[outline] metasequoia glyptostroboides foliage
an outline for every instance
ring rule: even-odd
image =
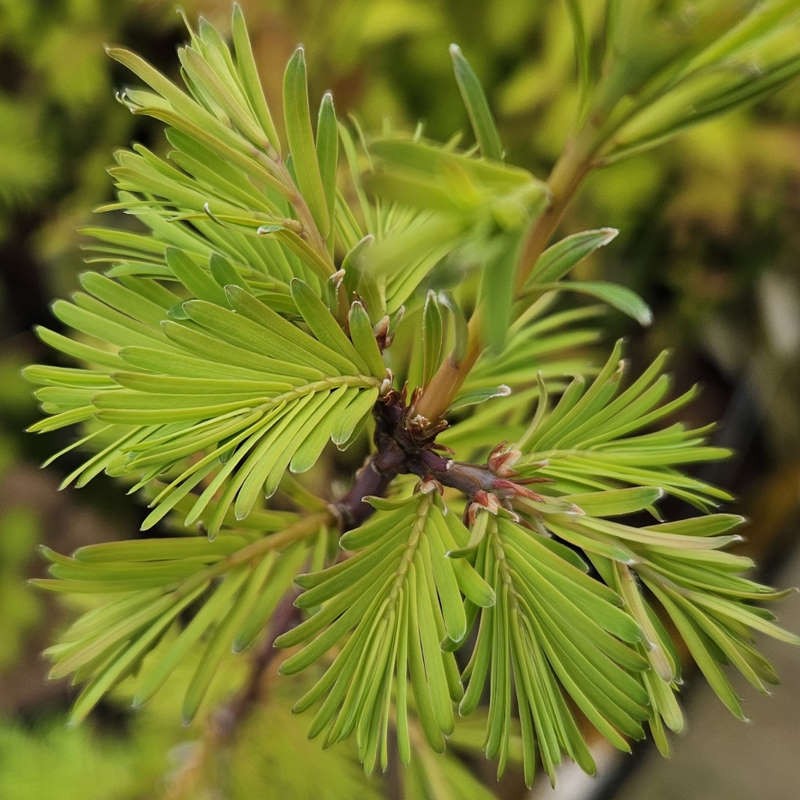
[[[593,760],[576,718],[579,714],[622,751],[648,730],[662,752],[685,721],[675,696],[681,684],[680,638],[723,703],[739,718],[743,710],[722,666],[728,663],[760,690],[777,680],[772,667],[753,645],[754,632],[796,643],[757,603],[782,595],[744,576],[752,561],[726,551],[742,518],[714,510],[729,494],[684,472],[686,466],[728,455],[705,442],[709,430],[670,422],[695,392],[672,397],[663,354],[638,376],[628,377],[619,343],[600,367],[585,348],[596,340],[599,315],[609,306],[647,325],[651,313],[639,296],[617,284],[572,280],[572,267],[615,238],[614,229],[588,230],[552,241],[565,207],[589,172],[654,146],[692,124],[770,92],[800,71],[792,3],[709,3],[685,28],[649,3],[609,3],[604,19],[590,23],[570,1],[581,92],[574,132],[547,181],[508,163],[482,88],[459,48],[450,48],[457,82],[477,144],[467,148],[388,131],[373,137],[337,119],[331,94],[310,114],[304,50],[298,48],[285,69],[281,132],[261,88],[242,14],[234,9],[231,46],[205,21],[178,52],[184,89],[126,49],[108,50],[145,85],[119,94],[128,109],[163,122],[169,146],[165,156],[139,145],[115,154],[117,201],[106,208],[138,223],[89,229],[91,262],[104,270],[81,275],[81,289],[52,309],[68,332],[38,331],[66,365],[27,368],[46,416],[32,427],[38,433],[76,425],[81,433],[64,451],[90,452],[64,483],[81,486],[103,471],[144,497],[149,509],[141,528],[169,524],[169,535],[87,546],[68,557],[48,550],[51,577],[38,583],[54,591],[91,594],[97,601],[49,650],[55,676],[72,675],[83,687],[72,712],[78,720],[122,680],[130,678],[134,704],[142,704],[199,651],[182,701],[185,719],[194,717],[225,653],[248,649],[278,619],[276,646],[288,648],[281,673],[308,672],[295,710],[310,712],[310,732],[328,744],[353,736],[365,768],[387,767],[394,747],[405,764],[419,746],[442,752],[461,715],[484,715],[486,755],[504,769],[512,736],[519,738],[526,781],[540,762],[551,778],[565,755],[592,772]],[[656,504],[666,493],[694,507],[698,516],[664,522]],[[335,448],[361,453],[363,464],[353,475],[343,470]],[[576,293],[594,297],[595,305],[569,304]]]

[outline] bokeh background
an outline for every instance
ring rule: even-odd
[[[168,699],[136,715],[112,698],[79,730],[64,727],[72,688],[47,680],[42,651],[69,617],[70,610],[28,587],[24,580],[43,571],[36,545],[46,544],[65,553],[91,541],[134,537],[142,514],[134,501],[102,478],[80,491],[57,492],[68,462],[40,472],[39,463],[56,448],[57,438],[23,434],[37,412],[18,370],[27,362],[49,358],[30,331],[36,323],[55,325],[47,304],[75,288],[82,265],[80,227],[92,221],[91,210],[111,197],[106,169],[113,150],[135,139],[162,150],[165,141],[152,122],[132,117],[112,96],[130,78],[104,56],[103,43],[124,43],[172,74],[185,31],[171,0],[0,0],[0,796],[3,800],[184,798],[371,797],[379,788],[303,739],[305,720],[293,721],[276,690],[267,708],[252,717],[234,749],[189,788],[169,779],[184,768],[203,729],[181,729]],[[678,390],[699,380],[705,391],[689,411],[693,424],[720,419],[714,442],[736,448],[734,459],[705,469],[702,477],[722,483],[738,495],[735,510],[750,518],[744,550],[758,557],[766,580],[785,585],[800,583],[800,253],[800,81],[762,103],[689,132],[666,146],[593,175],[565,218],[563,232],[608,225],[621,229],[618,239],[587,264],[581,277],[619,280],[639,292],[653,307],[656,322],[646,331],[613,314],[608,318],[608,341],[625,334],[635,365],[669,345]],[[332,88],[340,117],[354,112],[369,130],[386,120],[411,127],[422,118],[429,136],[442,139],[468,126],[451,74],[447,45],[457,40],[483,79],[511,159],[544,177],[563,144],[575,111],[572,40],[563,3],[516,0],[244,0],[267,97],[278,99],[283,66],[298,41],[306,44],[313,98]],[[771,700],[741,687],[753,725],[737,724],[698,681],[689,679],[686,694],[691,731],[675,743],[675,757],[664,763],[644,746],[624,759],[602,758],[601,777],[590,782],[567,772],[558,793],[537,786],[537,798],[785,800],[796,795],[800,720],[800,652],[766,644],[785,681]],[[182,0],[190,19],[201,12],[224,30],[231,12],[228,0]],[[782,623],[800,631],[800,601],[791,598],[780,609]],[[514,776],[495,789],[501,797],[525,796]]]

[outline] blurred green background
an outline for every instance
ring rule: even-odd
[[[53,325],[48,302],[75,288],[82,266],[78,228],[92,220],[91,209],[110,198],[110,153],[134,139],[163,150],[164,140],[151,121],[133,118],[112,96],[128,78],[103,54],[103,43],[124,43],[169,73],[175,72],[174,50],[186,33],[172,3],[159,0],[0,0],[0,647],[0,797],[4,800],[157,798],[367,797],[372,791],[349,762],[304,743],[305,720],[292,720],[278,694],[250,722],[234,749],[196,781],[184,781],[203,728],[181,729],[169,698],[136,715],[112,700],[103,704],[92,722],[72,731],[62,722],[73,689],[48,680],[41,654],[70,613],[23,582],[43,570],[35,545],[45,543],[64,553],[91,541],[135,536],[142,511],[109,481],[59,495],[58,482],[70,469],[68,459],[42,473],[38,466],[59,442],[22,433],[37,413],[18,369],[27,362],[48,358],[30,331],[38,322]],[[751,518],[746,549],[759,557],[769,581],[800,583],[800,566],[790,567],[800,519],[800,87],[797,81],[764,103],[698,128],[668,145],[594,175],[564,218],[564,233],[607,225],[622,229],[616,242],[583,267],[582,278],[603,277],[630,285],[652,305],[657,321],[646,331],[610,314],[607,341],[625,334],[635,365],[670,346],[678,390],[700,380],[706,390],[690,411],[694,423],[720,419],[715,443],[736,447],[737,457],[702,474],[731,488],[740,498],[737,510]],[[511,159],[545,177],[564,141],[575,112],[573,49],[567,16],[561,2],[431,0],[255,0],[243,1],[268,97],[277,100],[284,64],[298,41],[306,44],[313,98],[332,88],[340,117],[354,112],[369,130],[387,120],[410,127],[422,119],[431,138],[446,138],[468,126],[450,70],[447,44],[458,42],[483,80]],[[779,653],[786,685],[770,704],[743,692],[758,725],[740,726],[690,683],[687,699],[692,730],[671,762],[657,764],[643,747],[634,757],[605,765],[604,778],[586,788],[567,779],[559,797],[783,799],[792,796],[796,765],[774,753],[796,751],[800,664],[797,652]],[[190,19],[201,12],[225,30],[231,10],[228,0],[183,0]],[[783,622],[800,629],[800,602],[786,601]],[[512,779],[499,790],[503,797],[523,796]]]

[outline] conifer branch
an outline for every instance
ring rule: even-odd
[[[139,145],[116,155],[117,202],[107,207],[135,215],[145,232],[92,228],[92,259],[110,267],[81,277],[81,291],[52,307],[66,332],[40,329],[39,336],[76,365],[26,368],[46,416],[30,428],[39,434],[77,424],[86,430],[55,457],[84,447],[93,451],[64,481],[82,486],[103,471],[147,495],[145,530],[170,516],[182,535],[92,545],[67,556],[45,548],[51,577],[36,582],[48,590],[102,597],[48,650],[54,678],[70,675],[85,685],[72,712],[77,722],[119,683],[135,675],[134,707],[149,700],[201,642],[204,649],[183,695],[184,720],[194,718],[225,655],[263,638],[242,691],[212,716],[203,740],[172,784],[173,797],[192,794],[208,758],[232,740],[261,697],[276,647],[301,645],[280,666],[288,676],[320,662],[324,668],[293,709],[317,708],[309,732],[329,745],[353,735],[366,771],[391,763],[390,744],[408,766],[414,730],[432,751],[442,753],[457,719],[488,699],[484,750],[504,771],[517,709],[526,782],[540,762],[552,780],[565,755],[590,772],[594,762],[573,713],[578,707],[605,738],[624,751],[647,723],[662,753],[669,749],[665,729],[680,731],[679,658],[657,609],[670,618],[722,702],[738,717],[743,709],[721,666],[729,663],[761,691],[778,678],[754,645],[752,631],[800,644],[755,604],[784,596],[742,575],[753,563],[728,551],[742,518],[711,511],[730,494],[684,472],[690,464],[724,458],[729,451],[705,444],[710,428],[664,422],[693,398],[694,389],[671,399],[665,352],[625,387],[621,342],[598,368],[579,349],[597,341],[599,306],[553,310],[559,292],[580,292],[647,325],[651,315],[644,301],[624,285],[568,279],[574,267],[617,235],[611,227],[582,231],[550,244],[566,208],[592,169],[630,157],[734,106],[760,98],[800,73],[796,34],[776,55],[774,33],[792,31],[791,2],[736,23],[711,14],[683,40],[656,23],[664,4],[614,2],[602,30],[587,26],[578,3],[569,4],[580,82],[579,124],[546,182],[504,161],[505,151],[478,79],[458,46],[451,47],[455,76],[480,152],[387,133],[373,140],[338,123],[328,94],[313,125],[303,48],[296,49],[283,75],[284,142],[272,122],[240,9],[233,11],[234,49],[205,21],[180,53],[184,89],[127,50],[109,52],[149,87],[120,95],[130,110],[165,122],[172,151],[167,159]],[[343,498],[325,504],[336,463],[329,446],[365,448],[370,414],[375,423],[370,452]],[[702,513],[690,519],[662,523],[656,505],[664,493],[687,501]],[[764,40],[761,71],[730,69],[737,59],[749,61]],[[625,515],[648,513],[658,522],[633,526]],[[316,469],[321,481],[285,477]],[[339,548],[334,554],[329,530],[339,527]],[[468,650],[463,672],[454,651]]]

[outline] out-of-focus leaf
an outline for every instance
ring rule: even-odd
[[[495,255],[483,269],[479,298],[482,303],[482,310],[486,342],[496,353],[503,350],[511,320],[515,272],[520,244],[518,237],[507,235],[494,244]]]
[[[493,160],[502,160],[504,153],[498,132],[485,95],[479,81],[467,59],[463,55],[457,44],[450,44],[450,53],[453,63],[453,67],[457,83],[482,155]]]
[[[652,312],[645,302],[633,291],[621,285],[602,281],[567,281],[558,283],[545,283],[537,284],[537,288],[546,290],[574,291],[587,294],[608,304],[634,319],[642,325],[649,325],[652,321]]]
[[[446,343],[444,339],[444,322],[441,309],[435,293],[429,290],[423,307],[422,322],[422,347],[423,351],[421,385],[426,385],[437,369],[444,354],[444,348]]]
[[[290,586],[295,570],[308,555],[307,539],[319,533],[324,515],[317,514],[287,527],[273,538],[226,535],[214,541],[197,538],[157,539],[107,543],[80,548],[71,559],[47,549],[42,551],[50,563],[51,578],[39,580],[39,585],[49,590],[111,595],[106,602],[81,615],[47,653],[54,662],[52,674],[59,677],[79,672],[86,684],[72,712],[73,721],[81,720],[106,693],[137,668],[151,651],[155,651],[140,674],[135,700],[137,706],[150,698],[204,636],[207,641],[205,652],[186,691],[184,711],[187,718],[194,716],[223,657],[235,641],[245,647],[265,623],[268,615]],[[190,623],[167,635],[178,615],[193,602],[200,606]],[[265,607],[264,594],[270,597],[269,607]]]

